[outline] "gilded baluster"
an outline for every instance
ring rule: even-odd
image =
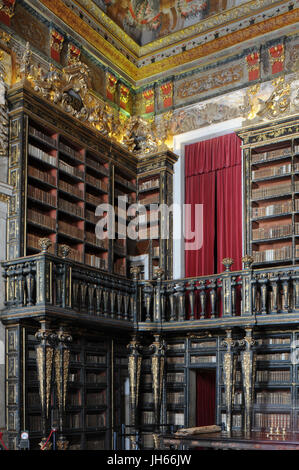
[[[68,382],[69,373],[70,353],[69,346],[72,340],[71,335],[61,326],[57,334],[58,343],[55,352],[55,378],[57,393],[59,416],[59,436],[57,442],[57,446],[58,450],[67,450],[68,442],[63,434],[65,426],[65,417],[66,401]]]
[[[223,358],[223,376],[225,391],[226,418],[226,431],[230,432],[232,428],[232,418],[234,391],[235,360],[234,359],[235,352],[234,351],[234,347],[236,343],[232,338],[232,330],[228,329],[226,332],[227,337],[223,340],[222,344],[227,347],[227,352],[224,353]]]
[[[190,310],[190,314],[189,318],[191,321],[195,319],[194,309],[195,301],[195,292],[194,294],[195,289],[194,285],[195,281],[193,280],[192,279],[189,283],[189,285],[187,288],[189,299]]]
[[[36,334],[36,339],[40,342],[36,347],[36,355],[40,397],[41,401],[42,415],[42,433],[43,437],[40,446],[43,447],[46,443],[48,431],[48,421],[49,415],[52,378],[52,374],[54,355],[54,349],[56,344],[57,336],[54,332],[49,329],[49,323],[45,321],[41,323],[41,328]],[[44,449],[49,450],[51,443]]]
[[[104,289],[103,292],[104,308],[104,317],[108,317],[109,313],[109,307],[108,309],[109,299],[109,291],[108,289]]]
[[[117,296],[117,318],[120,319],[122,318],[122,311],[123,295],[120,293],[118,293]]]
[[[78,300],[79,288],[79,283],[78,281],[73,279],[72,286],[72,305],[74,310],[79,310]]]
[[[232,276],[231,281],[231,308],[232,316],[235,316],[236,314],[236,292],[237,294],[236,285],[236,277],[234,276]]]
[[[261,293],[261,314],[266,314],[267,312],[267,300],[268,280],[267,275],[266,273],[262,273],[259,278],[259,281]]]
[[[201,310],[201,318],[205,318],[206,314],[206,291],[205,280],[201,280],[200,282],[199,280],[199,284],[197,288],[199,291],[199,295]]]
[[[282,273],[284,274],[280,276],[280,278],[282,285],[282,311],[287,313],[288,312],[290,311],[290,305],[289,284],[290,278],[289,273]]]
[[[113,291],[110,291],[110,318],[115,318],[115,306],[116,294],[115,290],[111,290]]]
[[[102,312],[101,308],[102,292],[102,288],[98,287],[96,287],[96,315],[100,316]]]
[[[279,293],[278,289],[278,285],[279,277],[278,273],[271,272],[268,277],[269,277],[270,286],[272,290],[272,294],[271,311],[272,314],[277,314],[278,312],[278,293]]]
[[[251,432],[252,420],[252,412],[253,398],[255,379],[255,359],[254,352],[252,347],[255,343],[255,342],[252,336],[253,334],[253,328],[245,328],[246,335],[243,339],[239,341],[239,346],[245,346],[245,350],[241,351],[241,365],[242,369],[243,389],[245,405],[244,428],[245,433]]]
[[[150,322],[151,320],[151,310],[152,298],[153,288],[151,284],[150,282],[146,283],[143,290],[144,294],[144,300],[145,304],[146,316],[145,320],[146,322]]]
[[[130,297],[128,294],[125,294],[124,297],[124,320],[128,320],[129,319],[128,317],[128,313]]]
[[[82,312],[86,312],[87,310],[86,300],[87,294],[87,284],[81,282],[80,287],[80,311]]]
[[[216,280],[214,279],[212,279],[212,281],[209,286],[210,292],[211,313],[211,318],[215,318],[216,314]]]
[[[17,274],[17,301],[19,306],[23,306],[24,304],[24,286],[25,282],[24,277],[22,265],[18,265]]]
[[[252,308],[253,314],[256,314],[257,312],[257,279],[255,274],[252,275],[251,284],[252,304]]]
[[[178,321],[184,321],[185,319],[185,286],[183,282],[179,283],[175,286],[176,293],[177,291],[178,303]]]
[[[95,286],[90,284],[87,286],[88,298],[88,314],[93,315],[94,313],[94,300]]]
[[[167,292],[169,295],[170,314],[170,321],[176,321],[175,307],[174,302],[174,286],[173,284],[169,284],[168,287]]]
[[[28,273],[26,277],[27,295],[27,305],[29,306],[34,305],[34,299],[33,297],[35,285],[35,280],[33,272],[33,268],[31,263],[28,263]]]
[[[59,264],[55,266],[54,271],[54,276],[56,283],[56,305],[59,307],[63,306],[62,305],[62,280],[63,266],[60,264]]]

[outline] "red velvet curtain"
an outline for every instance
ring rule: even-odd
[[[216,418],[216,372],[213,370],[201,370],[197,372],[197,381],[196,385],[197,389],[196,398],[196,426],[201,426],[214,425]]]
[[[203,244],[200,249],[192,250],[187,250],[187,240],[185,244],[185,277],[214,274],[223,271],[222,259],[226,257],[234,258],[233,270],[241,269],[242,243],[242,187],[241,164],[241,141],[235,133],[188,145],[185,149],[185,204],[203,204]],[[194,231],[194,213],[191,218],[191,226]],[[186,225],[190,223],[187,216],[185,220]]]

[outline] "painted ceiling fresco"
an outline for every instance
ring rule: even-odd
[[[133,39],[141,46],[192,25],[207,17],[242,4],[249,0],[94,0],[95,3],[117,24]]]

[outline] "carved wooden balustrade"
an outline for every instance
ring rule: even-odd
[[[160,275],[155,281],[142,282],[142,298],[139,322],[140,327],[155,323],[165,328],[178,323],[183,326],[217,325],[230,324],[235,325],[247,323],[268,321],[271,314],[271,322],[274,321],[274,316],[285,317],[292,322],[298,320],[299,308],[299,266],[293,266],[252,270],[248,264],[243,271],[230,271],[229,266],[223,273],[214,275],[174,280],[162,280]]]
[[[21,310],[23,316],[28,312],[41,312],[51,311],[56,313],[67,312],[80,316],[113,320],[118,320],[132,323],[137,321],[136,314],[136,285],[134,281],[93,268],[47,253],[35,255],[2,263],[5,286],[5,308],[3,312],[4,317],[9,313],[17,315]]]
[[[2,319],[10,316],[41,315],[47,311],[57,314],[70,314],[75,318],[121,321],[141,330],[149,328],[151,323],[153,328],[170,329],[178,324],[184,328],[207,326],[242,325],[249,323],[275,322],[276,316],[279,322],[283,316],[286,323],[299,321],[299,266],[291,266],[253,270],[249,264],[242,271],[230,271],[229,264],[223,273],[213,275],[175,280],[163,280],[163,270],[158,270],[156,279],[151,281],[138,281],[138,273],[133,273],[133,279],[115,275],[63,258],[43,252],[42,253],[2,263],[5,286],[5,307],[2,313]]]

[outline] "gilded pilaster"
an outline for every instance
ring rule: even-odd
[[[153,389],[154,411],[154,422],[156,426],[158,431],[160,420],[162,400],[163,386],[163,380],[165,368],[165,357],[166,343],[159,334],[154,334],[154,341],[149,348],[152,352],[151,363],[151,368],[153,383]]]
[[[63,435],[64,426],[64,422],[66,403],[67,390],[69,371],[70,353],[69,346],[72,340],[71,335],[61,326],[57,334],[58,343],[57,347],[55,351],[55,379],[57,391],[58,404],[59,416],[59,437],[57,443],[58,450],[66,450],[68,446],[68,442]]]
[[[250,432],[252,423],[252,409],[253,397],[255,378],[255,358],[254,351],[252,347],[255,343],[255,342],[252,336],[253,330],[252,328],[245,328],[246,335],[243,339],[239,341],[240,346],[245,346],[245,350],[241,351],[241,362],[242,372],[243,388],[245,404],[244,429],[245,432]]]
[[[45,321],[41,322],[41,327],[35,335],[40,342],[40,344],[36,346],[36,355],[38,375],[40,396],[42,411],[42,431],[43,437],[40,446],[43,447],[46,441],[47,437],[50,402],[52,375],[54,356],[54,349],[57,336],[53,331],[49,329],[49,324]],[[49,449],[49,444],[44,449]]]
[[[127,346],[129,351],[128,366],[129,370],[130,390],[131,426],[136,426],[137,422],[137,414],[139,398],[139,392],[140,378],[142,357],[140,353],[142,349],[139,340],[135,334],[131,341]]]
[[[228,329],[226,332],[226,338],[224,339],[222,344],[227,347],[227,352],[224,353],[223,360],[223,376],[225,391],[226,418],[226,431],[230,432],[232,428],[232,413],[234,393],[235,378],[236,368],[236,358],[234,348],[236,346],[236,342],[232,338],[232,330]]]

